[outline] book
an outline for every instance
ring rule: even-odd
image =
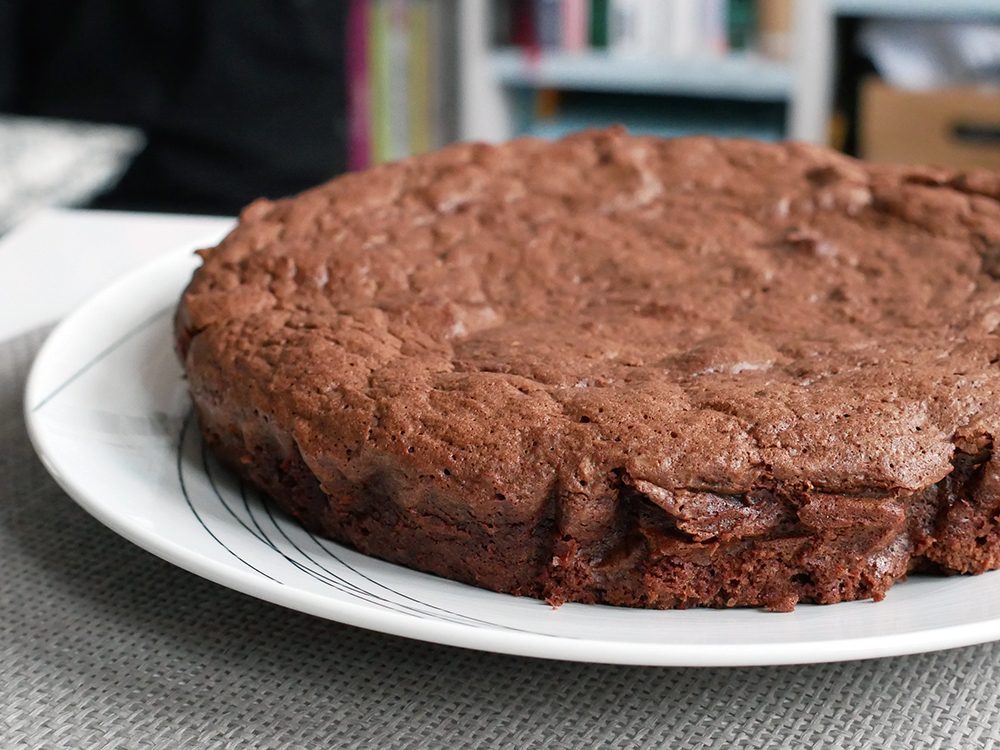
[[[609,20],[609,48],[618,54],[645,58],[662,58],[674,55],[676,47],[686,45],[691,28],[678,25],[683,12],[687,12],[687,7],[680,7],[681,0],[611,0]]]
[[[633,54],[640,51],[638,24],[641,0],[610,0],[608,15],[608,46],[611,51],[620,54]]]
[[[591,48],[598,49],[605,49],[608,45],[608,24],[609,0],[591,0],[589,16],[589,44]]]
[[[458,140],[459,82],[457,74],[459,27],[458,0],[433,0],[431,7],[430,35],[431,67],[429,72],[431,104],[432,134],[432,147],[438,148]]]
[[[678,49],[689,30],[680,25],[686,8],[680,6],[688,0],[639,0],[639,14],[637,19],[638,51],[649,58],[660,58],[684,54],[683,48]]]
[[[457,138],[458,82],[456,70],[458,35],[458,0],[350,0],[346,30],[345,68],[348,86],[348,164],[350,169],[359,169],[425,152],[452,142]]]
[[[534,0],[534,25],[540,47],[545,50],[556,50],[562,46],[562,0]]]
[[[704,0],[667,0],[662,4],[666,11],[663,21],[667,38],[665,50],[671,57],[690,58],[705,54],[707,44],[704,38],[699,6]]]
[[[590,9],[589,0],[563,0],[561,12],[562,28],[561,40],[563,49],[568,52],[580,52],[586,49],[588,45],[589,27],[589,15]]]
[[[348,14],[345,63],[347,82],[348,106],[348,152],[347,165],[349,170],[362,170],[370,166],[372,157],[371,137],[371,111],[368,48],[369,0],[351,0]]]
[[[709,55],[724,55],[728,50],[728,42],[726,25],[727,21],[727,0],[703,0],[699,5],[700,16],[699,23],[702,49]]]
[[[407,99],[409,106],[409,155],[415,155],[427,152],[431,149],[431,66],[429,43],[430,0],[411,0],[408,4],[408,27],[409,35],[407,71],[408,77]]]
[[[536,23],[535,0],[509,0],[513,8],[511,20],[512,24],[510,31],[510,37],[513,44],[523,48],[530,53],[534,53],[540,46]]]
[[[777,59],[786,59],[790,56],[791,46],[793,15],[793,0],[758,0],[757,7],[757,37],[759,50],[763,55]]]
[[[387,23],[385,37],[385,50],[387,71],[386,104],[385,108],[388,121],[386,128],[388,138],[386,160],[397,160],[410,155],[410,133],[409,48],[410,44],[409,13],[409,3],[405,0],[387,0]]]
[[[449,111],[445,108],[451,106],[450,102],[446,103],[445,91],[448,71],[446,54],[451,51],[444,33],[445,25],[445,2],[441,0],[431,0],[427,6],[428,13],[427,28],[427,49],[428,111],[430,149],[438,148],[449,142],[445,135]]]
[[[539,89],[536,94],[535,101],[535,117],[540,120],[548,120],[555,119],[559,111],[561,92],[555,89]]]
[[[497,3],[492,38],[523,47],[530,54],[557,49],[567,52],[608,49],[617,54],[656,59],[716,56],[728,52],[732,35],[735,47],[745,47],[754,36],[756,0],[507,0]],[[758,0],[782,7],[788,6],[794,0]]]
[[[389,69],[387,55],[388,0],[371,0],[368,16],[368,42],[367,46],[370,114],[370,163],[376,164],[390,160],[390,140],[388,102],[389,92]]]
[[[756,24],[756,0],[727,0],[727,35],[729,48],[735,50],[743,50],[753,46],[753,40]]]

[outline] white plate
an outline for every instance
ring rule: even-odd
[[[569,604],[555,610],[540,601],[493,593],[389,564],[315,537],[270,508],[207,455],[191,418],[186,386],[172,348],[172,309],[198,260],[185,248],[133,273],[91,299],[54,331],[35,361],[25,393],[27,420],[32,441],[51,474],[85,509],[116,532],[157,555],[196,574],[255,597],[327,618],[396,635],[489,651],[592,662],[692,666],[804,663],[904,654],[971,644],[1000,638],[1000,573],[954,578],[917,577],[893,588],[883,603],[855,602],[826,606],[800,605],[793,613],[777,614],[753,610],[653,611]]]

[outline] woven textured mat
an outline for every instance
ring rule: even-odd
[[[0,644],[0,748],[283,748],[358,747],[433,749],[456,747],[564,748],[967,748],[1000,746],[1000,644],[909,657],[815,666],[739,669],[669,669],[570,664],[479,653],[376,634],[286,610],[222,588],[169,565],[111,533],[79,509],[47,475],[28,444],[21,413],[23,381],[32,356],[43,338],[40,332],[0,344]]]

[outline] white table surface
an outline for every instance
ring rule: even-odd
[[[60,319],[97,291],[124,273],[182,245],[215,244],[235,222],[232,218],[102,211],[54,209],[39,212],[0,239],[0,341]]]

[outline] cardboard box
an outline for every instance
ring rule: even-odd
[[[862,82],[859,112],[859,150],[862,157],[877,162],[930,164],[963,168],[980,167],[1000,169],[1000,90],[973,88],[952,88],[929,91],[909,91],[893,88],[876,77]]]

